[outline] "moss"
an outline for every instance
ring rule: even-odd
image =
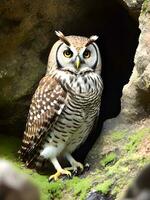
[[[108,153],[108,154],[103,157],[105,158],[102,158],[101,162],[100,160],[100,165],[102,165],[104,167],[110,163],[116,160],[117,156],[115,152],[112,152]]]
[[[144,142],[149,134],[150,129],[142,129],[133,133],[127,132],[125,135],[123,131],[119,132],[114,132],[107,137],[103,138],[106,142],[102,147],[102,149],[105,145],[106,150],[111,151],[107,155],[104,150],[103,156],[100,162],[100,166],[98,162],[97,168],[91,171],[82,177],[74,177],[73,179],[69,180],[62,181],[62,180],[52,183],[48,183],[47,179],[48,177],[37,173],[25,168],[21,162],[17,158],[17,152],[20,146],[20,140],[12,136],[0,136],[1,145],[0,146],[0,156],[13,162],[19,171],[24,173],[28,175],[33,182],[40,188],[41,196],[41,200],[54,200],[60,199],[77,200],[82,200],[86,199],[87,194],[93,189],[108,195],[115,197],[116,200],[120,199],[120,194],[131,182],[141,168],[146,164],[150,162],[150,158],[143,152]],[[112,152],[111,149],[119,149],[119,151]],[[102,151],[99,152],[102,153]]]
[[[120,140],[124,137],[125,133],[120,131],[115,131],[117,132],[113,132],[111,136],[113,141],[115,142],[116,141]]]
[[[66,187],[68,191],[72,190],[73,195],[76,200],[77,198],[77,196],[80,200],[84,200],[85,199],[88,192],[91,187],[92,181],[90,178],[81,178],[83,179],[76,177],[73,178],[73,179],[66,182]]]
[[[129,142],[125,145],[125,150],[130,153],[133,153],[137,148],[145,134],[148,132],[148,129],[143,129],[139,131],[130,136],[128,139]]]
[[[111,187],[113,183],[113,181],[111,180],[107,180],[103,182],[104,183],[98,184],[95,188],[95,190],[104,194],[108,194],[110,191]]]
[[[59,181],[51,183],[50,184],[49,195],[49,199],[61,199],[62,197],[62,191],[64,188],[64,183],[63,185],[62,181],[59,180]]]
[[[120,199],[121,193],[131,182],[135,177],[138,172],[142,169],[144,165],[149,163],[150,162],[150,158],[145,154],[139,153],[139,148],[141,145],[144,149],[143,144],[144,138],[146,139],[149,134],[150,130],[150,129],[146,128],[148,129],[142,129],[137,131],[133,133],[130,133],[129,130],[126,134],[122,134],[125,132],[117,132],[110,134],[109,135],[108,140],[106,144],[104,144],[106,149],[110,149],[110,144],[114,144],[117,149],[119,146],[119,155],[114,155],[110,153],[105,155],[101,161],[101,165],[105,167],[99,171],[97,169],[97,176],[102,182],[101,184],[101,182],[96,186],[98,191],[99,188],[101,189],[99,191],[102,191],[103,187],[105,188],[105,184],[107,189],[107,182],[105,183],[105,181],[109,180],[111,189],[110,195],[114,196],[116,200],[117,199]],[[107,191],[108,192],[110,191],[110,187]],[[116,140],[111,143],[112,140]],[[111,165],[107,165],[110,163],[111,161]]]

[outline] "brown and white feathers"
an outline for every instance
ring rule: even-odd
[[[40,82],[38,87],[32,99],[28,116],[26,127],[24,134],[23,142],[21,150],[21,156],[25,162],[26,161],[27,161],[27,165],[30,163],[31,159],[35,156],[37,148],[39,148],[44,139],[47,132],[52,126],[55,122],[60,114],[65,104],[64,102],[66,97],[67,93],[63,87],[61,85],[55,78],[51,78],[50,76],[45,76]]]
[[[103,88],[103,84],[100,76],[101,68],[101,58],[98,46],[96,45],[95,41],[98,37],[93,35],[89,38],[78,36],[64,36],[64,34],[60,32],[55,32],[59,39],[53,46],[49,55],[46,75],[40,82],[38,87],[32,99],[21,149],[20,153],[23,161],[28,165],[39,156],[43,156],[43,157],[51,160],[56,168],[58,167],[58,163],[54,162],[52,158],[56,158],[61,152],[65,155],[71,154],[88,136],[96,118],[99,114],[100,101]]]

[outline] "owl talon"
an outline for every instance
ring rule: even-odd
[[[70,177],[71,177],[71,172],[65,169],[60,169],[62,170],[59,170],[54,174],[50,176],[48,180],[49,180],[49,182],[53,180],[56,181],[58,180],[61,175],[66,175]]]
[[[83,173],[84,167],[80,162],[74,161],[76,162],[73,162],[71,167],[65,168],[66,170],[73,171],[74,176],[75,175],[78,175],[79,170],[81,173],[82,171]]]
[[[84,171],[84,167],[82,163],[78,162],[74,159],[70,153],[66,153],[65,155],[67,159],[71,165],[71,167],[66,169],[69,169],[69,171],[73,171],[74,174],[78,174],[78,170],[79,171],[81,175],[81,171],[82,173]]]
[[[84,169],[83,163],[82,165],[80,162],[75,162],[73,163],[73,167],[75,170],[74,171],[78,170],[79,168],[82,173]]]

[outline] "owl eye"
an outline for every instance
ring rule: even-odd
[[[69,49],[67,51],[66,49],[63,53],[64,56],[68,58],[71,58],[73,55],[72,51]]]
[[[89,58],[91,56],[91,52],[89,50],[85,50],[83,54],[84,59],[85,58]]]

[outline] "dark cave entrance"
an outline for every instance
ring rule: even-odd
[[[79,31],[82,35],[87,35],[92,34],[99,33],[100,38],[97,42],[99,46],[101,52],[102,60],[102,76],[104,84],[104,89],[102,99],[100,116],[96,126],[93,129],[90,135],[86,141],[74,154],[78,160],[83,161],[94,143],[100,134],[103,122],[107,119],[115,117],[120,113],[121,105],[121,99],[123,86],[128,83],[130,77],[134,66],[134,57],[138,42],[140,31],[138,27],[138,20],[129,14],[128,10],[121,2],[113,0],[108,2],[104,1],[100,1],[97,4],[97,10],[94,10],[92,14],[90,8],[89,12],[90,18],[92,25],[92,29],[90,29],[90,26],[86,24],[83,25],[83,29]],[[101,17],[100,23],[97,21]],[[93,5],[97,2],[94,0]],[[100,17],[98,17],[98,13],[100,13]],[[88,16],[88,10],[87,13]]]

